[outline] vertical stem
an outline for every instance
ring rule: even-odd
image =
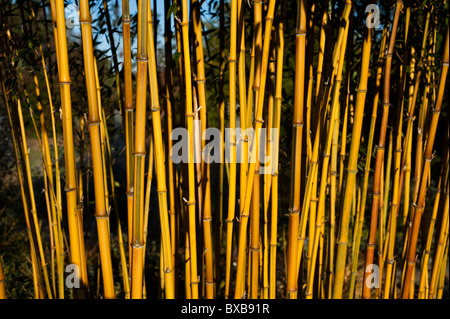
[[[392,59],[399,17],[402,5],[403,5],[402,1],[396,1],[394,20],[388,49],[386,55],[384,81],[383,112],[381,122],[379,141],[376,153],[376,158],[374,174],[373,189],[373,197],[369,238],[366,250],[366,257],[364,278],[363,285],[363,299],[370,299],[370,287],[364,284],[371,273],[371,271],[367,271],[369,265],[373,264],[378,214],[380,199],[380,174],[384,156],[385,141],[390,104],[389,94],[390,88],[390,79]]]

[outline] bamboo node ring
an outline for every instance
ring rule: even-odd
[[[88,124],[86,124],[90,127],[91,126],[98,126],[102,123],[101,122],[100,120],[94,120],[92,121],[88,121]]]
[[[151,110],[151,112],[155,112],[160,111],[160,107],[153,107],[149,110]]]
[[[106,216],[102,215],[98,216],[96,214],[95,218],[96,220],[99,219],[108,219],[109,217],[110,216]]]
[[[85,24],[92,24],[92,19],[79,19],[79,21],[80,25]]]
[[[133,152],[133,155],[136,157],[145,157],[146,153],[144,152]]]
[[[73,192],[77,190],[78,189],[74,188],[65,187],[64,190],[66,193]]]

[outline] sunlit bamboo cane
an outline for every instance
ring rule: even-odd
[[[366,270],[373,264],[373,258],[375,247],[375,243],[377,223],[380,198],[380,173],[384,155],[385,140],[390,104],[389,94],[390,84],[390,75],[392,59],[399,17],[401,9],[403,4],[402,1],[396,1],[394,20],[388,49],[386,54],[384,80],[383,112],[380,130],[379,143],[377,148],[374,174],[373,191],[373,197],[369,238],[366,250],[366,256],[364,282],[365,283],[371,272]],[[367,285],[363,285],[363,298],[367,299],[370,298],[370,289]]]
[[[170,230],[168,210],[165,157],[163,147],[163,140],[161,126],[161,119],[159,99],[159,94],[157,78],[154,41],[153,36],[153,23],[151,15],[151,9],[150,2],[148,2],[148,33],[149,61],[149,76],[151,103],[153,136],[155,145],[155,171],[157,179],[157,186],[159,213],[162,241],[164,264],[164,285],[165,293],[164,295],[166,299],[173,299],[175,295],[174,266],[172,260]]]
[[[67,43],[67,39],[64,12],[64,4],[63,0],[55,0],[55,9],[57,29],[58,46],[59,62],[58,69],[61,97],[63,124],[64,148],[65,160],[66,184],[65,188],[67,200],[67,213],[68,219],[71,254],[71,263],[78,267],[80,276],[83,282],[83,289],[74,291],[81,297],[85,296],[84,290],[88,285],[86,280],[87,278],[85,273],[86,265],[83,249],[84,245],[83,231],[83,226],[80,222],[82,216],[78,216],[77,203],[77,197],[76,168],[73,138],[72,117],[70,83]]]
[[[122,0],[122,15],[123,49],[124,60],[123,64],[124,80],[124,100],[125,122],[125,136],[126,158],[126,172],[127,176],[126,181],[127,206],[128,236],[129,267],[131,265],[131,245],[133,218],[133,203],[134,167],[133,152],[134,148],[133,127],[133,116],[134,110],[132,92],[132,77],[131,54],[131,48],[130,25],[131,20],[129,6],[129,0]]]
[[[278,178],[279,168],[278,161],[274,158],[278,159],[279,149],[279,133],[281,118],[282,85],[282,78],[284,47],[284,32],[286,3],[282,1],[281,8],[281,18],[278,24],[278,43],[276,53],[276,67],[275,94],[274,127],[277,134],[276,140],[274,140],[275,145],[272,160],[273,169],[272,176],[271,209],[270,242],[270,254],[269,267],[270,271],[269,280],[269,298],[274,299],[276,298],[276,267],[277,261],[276,257],[277,251],[277,233],[278,211]]]
[[[136,109],[134,155],[134,184],[133,188],[134,194],[133,224],[132,241],[131,281],[131,299],[142,299],[143,268],[144,250],[143,252],[144,242],[143,234],[144,200],[144,179],[145,140],[146,112],[147,74],[148,60],[148,20],[148,0],[138,0],[138,32],[137,37],[138,41],[137,56],[136,96]]]
[[[170,6],[170,0],[165,0],[164,5],[166,18],[164,23],[165,53],[166,60],[165,67],[165,103],[167,122],[167,144],[166,153],[168,169],[169,204],[171,242],[172,260],[172,264],[175,265],[177,253],[176,255],[177,239],[178,239],[177,232],[177,217],[179,217],[179,211],[176,211],[176,202],[174,169],[174,165],[170,158],[170,151],[172,148],[173,143],[169,135],[173,128],[173,115],[172,111],[174,104],[173,88],[172,57],[172,44],[171,19],[167,18],[167,14]]]
[[[267,12],[266,19],[264,40],[262,53],[260,78],[261,80],[255,115],[255,133],[253,140],[250,163],[249,166],[244,205],[244,210],[240,212],[240,225],[237,268],[236,283],[235,298],[239,300],[243,295],[242,283],[244,282],[244,268],[243,268],[245,256],[244,246],[246,246],[247,228],[253,187],[256,162],[256,155],[259,150],[259,143],[260,131],[262,127],[262,117],[264,97],[268,64],[268,60],[271,38],[271,32],[273,19],[273,15],[275,4],[275,0],[270,0]]]
[[[212,259],[213,255],[213,250],[211,238],[211,207],[210,198],[208,200],[204,196],[208,193],[208,197],[210,197],[210,184],[207,175],[209,175],[209,165],[205,163],[202,155],[200,161],[201,172],[200,189],[204,195],[198,193],[200,218],[203,222],[203,230],[205,247],[206,269],[206,299],[212,299],[214,295],[214,280]],[[206,80],[205,76],[204,53],[203,49],[202,26],[200,15],[200,9],[201,3],[197,0],[192,0],[193,18],[193,27],[195,35],[195,53],[197,64],[197,77],[196,79],[198,91],[198,104],[201,124],[200,127],[200,137],[201,141],[200,145],[202,152],[205,148],[205,141],[202,137],[207,125],[206,88],[205,84]]]
[[[94,72],[94,61],[92,41],[92,35],[91,18],[88,0],[80,0],[80,16],[83,44],[83,52],[89,107],[88,123],[91,142],[91,148],[92,156],[96,211],[95,215],[97,222],[99,245],[105,298],[111,299],[115,298],[114,282],[113,278],[110,243],[109,230],[109,216],[104,199],[104,185],[103,176],[107,172],[103,171],[102,158],[102,154],[100,144],[100,128],[101,122],[100,115],[97,103],[97,91]]]
[[[353,199],[352,196],[354,186],[356,182],[358,155],[360,144],[361,132],[363,121],[364,110],[367,88],[368,77],[371,47],[372,29],[367,28],[364,39],[361,66],[360,80],[357,92],[354,122],[352,132],[352,140],[350,148],[350,156],[346,172],[347,176],[343,193],[343,201],[340,214],[341,218],[339,225],[339,235],[336,255],[335,282],[333,286],[333,298],[338,299],[342,298],[342,292],[347,250],[350,205]],[[342,136],[343,140],[347,136]],[[361,210],[365,208],[362,206]]]
[[[298,243],[297,238],[299,223],[299,216],[301,207],[300,198],[301,191],[300,190],[301,167],[302,137],[304,121],[303,116],[305,85],[304,86],[305,64],[306,28],[306,1],[300,0],[297,3],[296,41],[296,52],[295,85],[294,106],[292,156],[291,183],[292,201],[290,205],[288,240],[288,265],[286,293],[288,299],[296,299],[298,290],[297,283],[297,251]]]
[[[447,241],[448,237],[449,221],[449,195],[448,197],[449,190],[449,186],[447,185],[445,202],[445,206],[443,211],[441,228],[439,234],[437,237],[437,249],[435,253],[435,259],[433,265],[428,296],[429,299],[436,299],[436,294],[438,282],[438,277],[441,271],[442,267],[442,261],[444,260],[445,246],[444,246]]]
[[[186,123],[189,134],[188,153],[188,164],[189,198],[187,204],[188,208],[189,220],[188,224],[189,226],[190,269],[192,297],[194,299],[198,299],[198,286],[199,282],[197,276],[197,251],[196,228],[195,206],[196,202],[195,197],[195,179],[194,156],[193,152],[194,144],[194,134],[193,119],[194,115],[192,97],[191,70],[190,51],[189,47],[188,16],[188,9],[187,0],[182,0],[182,23],[181,21],[183,49],[184,63],[185,99]]]
[[[323,161],[321,175],[319,194],[319,200],[316,220],[312,251],[311,253],[307,253],[311,255],[311,265],[308,274],[306,298],[310,300],[313,296],[313,286],[314,280],[315,268],[320,238],[321,228],[324,221],[325,213],[325,190],[327,182],[331,145],[333,134],[333,128],[335,121],[332,120],[335,118],[336,111],[339,105],[339,93],[342,80],[342,71],[344,63],[345,53],[347,43],[348,25],[348,20],[345,20],[345,28],[344,35],[340,50],[339,62],[335,81],[333,94],[331,102],[330,120],[326,137],[326,143],[323,149]],[[351,5],[350,1],[345,3]]]
[[[356,240],[353,246],[354,250],[354,254],[352,257],[352,273],[350,281],[349,298],[352,299],[354,295],[354,292],[359,255],[359,250],[361,239],[364,220],[367,194],[367,187],[368,185],[370,168],[372,156],[373,143],[379,98],[379,90],[381,82],[383,60],[384,56],[387,36],[387,26],[383,30],[378,58],[378,65],[376,73],[376,81],[375,86],[376,90],[373,101],[372,114],[371,116],[370,127],[368,138],[366,159],[365,163],[364,174],[360,207],[360,215],[357,221],[358,225],[357,229]]]

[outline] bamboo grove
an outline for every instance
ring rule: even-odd
[[[449,47],[448,2],[403,0],[368,3],[349,0],[267,0],[263,1],[137,0],[77,0],[20,0],[0,2],[1,129],[6,145],[1,164],[15,176],[9,190],[2,189],[0,215],[0,298],[64,299],[69,298],[141,299],[145,298],[228,299],[448,299],[449,162],[448,87]],[[28,284],[18,293],[15,269],[18,261]],[[7,216],[22,221],[9,226]],[[11,258],[23,253],[23,260]],[[184,159],[176,163],[174,154]]]

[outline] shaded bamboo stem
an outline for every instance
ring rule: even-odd
[[[413,220],[407,254],[407,262],[404,285],[403,284],[402,298],[405,299],[409,297],[409,288],[411,283],[412,271],[415,264],[415,257],[420,224],[421,219],[425,204],[425,196],[427,188],[427,182],[430,169],[431,161],[433,157],[432,153],[437,126],[441,109],[445,85],[448,71],[449,61],[449,28],[447,28],[442,64],[438,93],[431,119],[428,134],[428,138],[425,149],[424,156],[424,162],[420,184],[419,196],[416,204],[413,208]]]

